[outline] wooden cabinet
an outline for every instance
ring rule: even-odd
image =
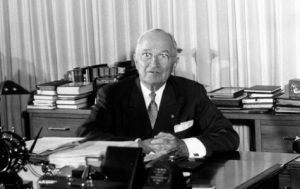
[[[49,137],[53,136],[64,137],[75,137],[77,128],[82,124],[83,124],[90,114],[90,110],[86,109],[70,110],[63,109],[47,110],[36,110],[31,109],[27,111],[29,115],[29,133],[30,131],[29,137],[34,138],[39,130],[39,128],[43,127],[40,137]]]
[[[224,116],[231,120],[237,121],[240,120],[248,120],[253,123],[249,127],[253,127],[254,133],[253,132],[255,151],[272,152],[281,152],[292,153],[292,141],[284,140],[285,137],[295,137],[296,135],[300,135],[300,115],[296,114],[277,115],[269,114],[257,114],[235,113],[224,113]]]
[[[271,152],[283,152],[292,153],[292,141],[284,140],[284,137],[295,137],[296,135],[300,135],[300,115],[296,114],[279,115],[267,114],[258,114],[236,113],[225,113],[223,115],[234,122],[242,121],[250,123],[252,133],[253,144],[252,150],[256,151]],[[68,109],[45,110],[26,110],[29,114],[29,128],[30,138],[33,138],[37,133],[40,127],[44,127],[41,136],[55,136],[74,137],[77,129],[88,117],[90,113],[90,109],[66,110]]]

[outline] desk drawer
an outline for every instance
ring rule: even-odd
[[[293,152],[292,147],[292,141],[287,141],[282,138],[287,137],[295,137],[296,135],[300,135],[300,121],[276,121],[266,120],[261,122],[261,141],[262,151],[269,152],[284,152],[291,153]]]
[[[41,133],[41,137],[48,137],[52,136],[59,137],[75,137],[77,128],[82,124],[83,124],[86,119],[66,118],[55,118],[47,117],[49,118],[41,117],[34,117],[30,120],[31,130],[31,138],[35,137],[40,127],[44,127]]]

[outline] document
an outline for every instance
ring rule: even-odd
[[[48,157],[49,162],[54,164],[57,168],[61,168],[65,166],[70,166],[76,168],[86,165],[86,158],[92,158],[98,160],[100,165],[100,157],[105,155],[108,146],[131,147],[138,147],[138,143],[134,141],[88,141],[82,142],[85,138],[75,137],[77,138],[55,137],[43,137],[38,140],[34,149],[32,152],[41,155],[49,156]],[[32,146],[33,140],[25,142],[28,149]]]
[[[79,137],[43,137],[38,139],[36,144],[33,150],[33,153],[38,154],[42,154],[46,152],[54,151],[55,150],[62,149],[62,147],[66,147],[67,146],[71,147],[71,144],[76,144],[74,143],[82,140],[85,138]],[[35,140],[28,140],[30,141],[26,141],[26,148],[29,149],[32,145],[34,141]]]
[[[76,168],[82,166],[86,166],[86,159],[87,157],[97,159],[98,157],[99,162],[99,166],[100,164],[101,158],[100,157],[105,155],[107,147],[109,146],[128,147],[138,147],[138,143],[133,141],[87,141],[75,147],[52,154],[50,154],[48,158],[50,163],[51,163],[55,164],[57,168],[59,168],[68,165]]]

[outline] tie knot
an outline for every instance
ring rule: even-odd
[[[154,91],[153,91],[149,94],[151,101],[155,101],[155,99],[156,95]]]

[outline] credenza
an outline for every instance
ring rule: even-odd
[[[252,151],[273,152],[283,152],[292,153],[292,140],[283,140],[287,137],[291,138],[300,135],[300,115],[296,114],[276,115],[270,113],[264,114],[236,113],[223,113],[228,119],[235,123],[240,121],[245,122],[249,125],[251,138],[253,144],[251,149]],[[66,109],[44,110],[28,109],[27,111],[29,115],[29,124],[30,138],[33,138],[37,133],[40,127],[44,127],[41,136],[55,136],[74,137],[76,129],[87,119],[90,113],[90,109],[82,109],[70,110]]]
[[[28,109],[27,111],[29,119],[28,121],[29,133],[29,138],[34,138],[37,134],[40,128],[43,127],[40,137],[75,137],[77,128],[87,119],[90,113],[90,109],[57,109],[53,110],[37,109]]]
[[[223,113],[225,117],[231,120],[232,122],[245,121],[249,124],[251,134],[254,144],[253,151],[272,152],[282,152],[291,153],[293,152],[292,147],[292,141],[291,139],[298,135],[300,136],[300,114],[279,114],[281,115],[269,113],[263,114],[239,113]],[[290,140],[286,140],[286,138],[290,138]]]

